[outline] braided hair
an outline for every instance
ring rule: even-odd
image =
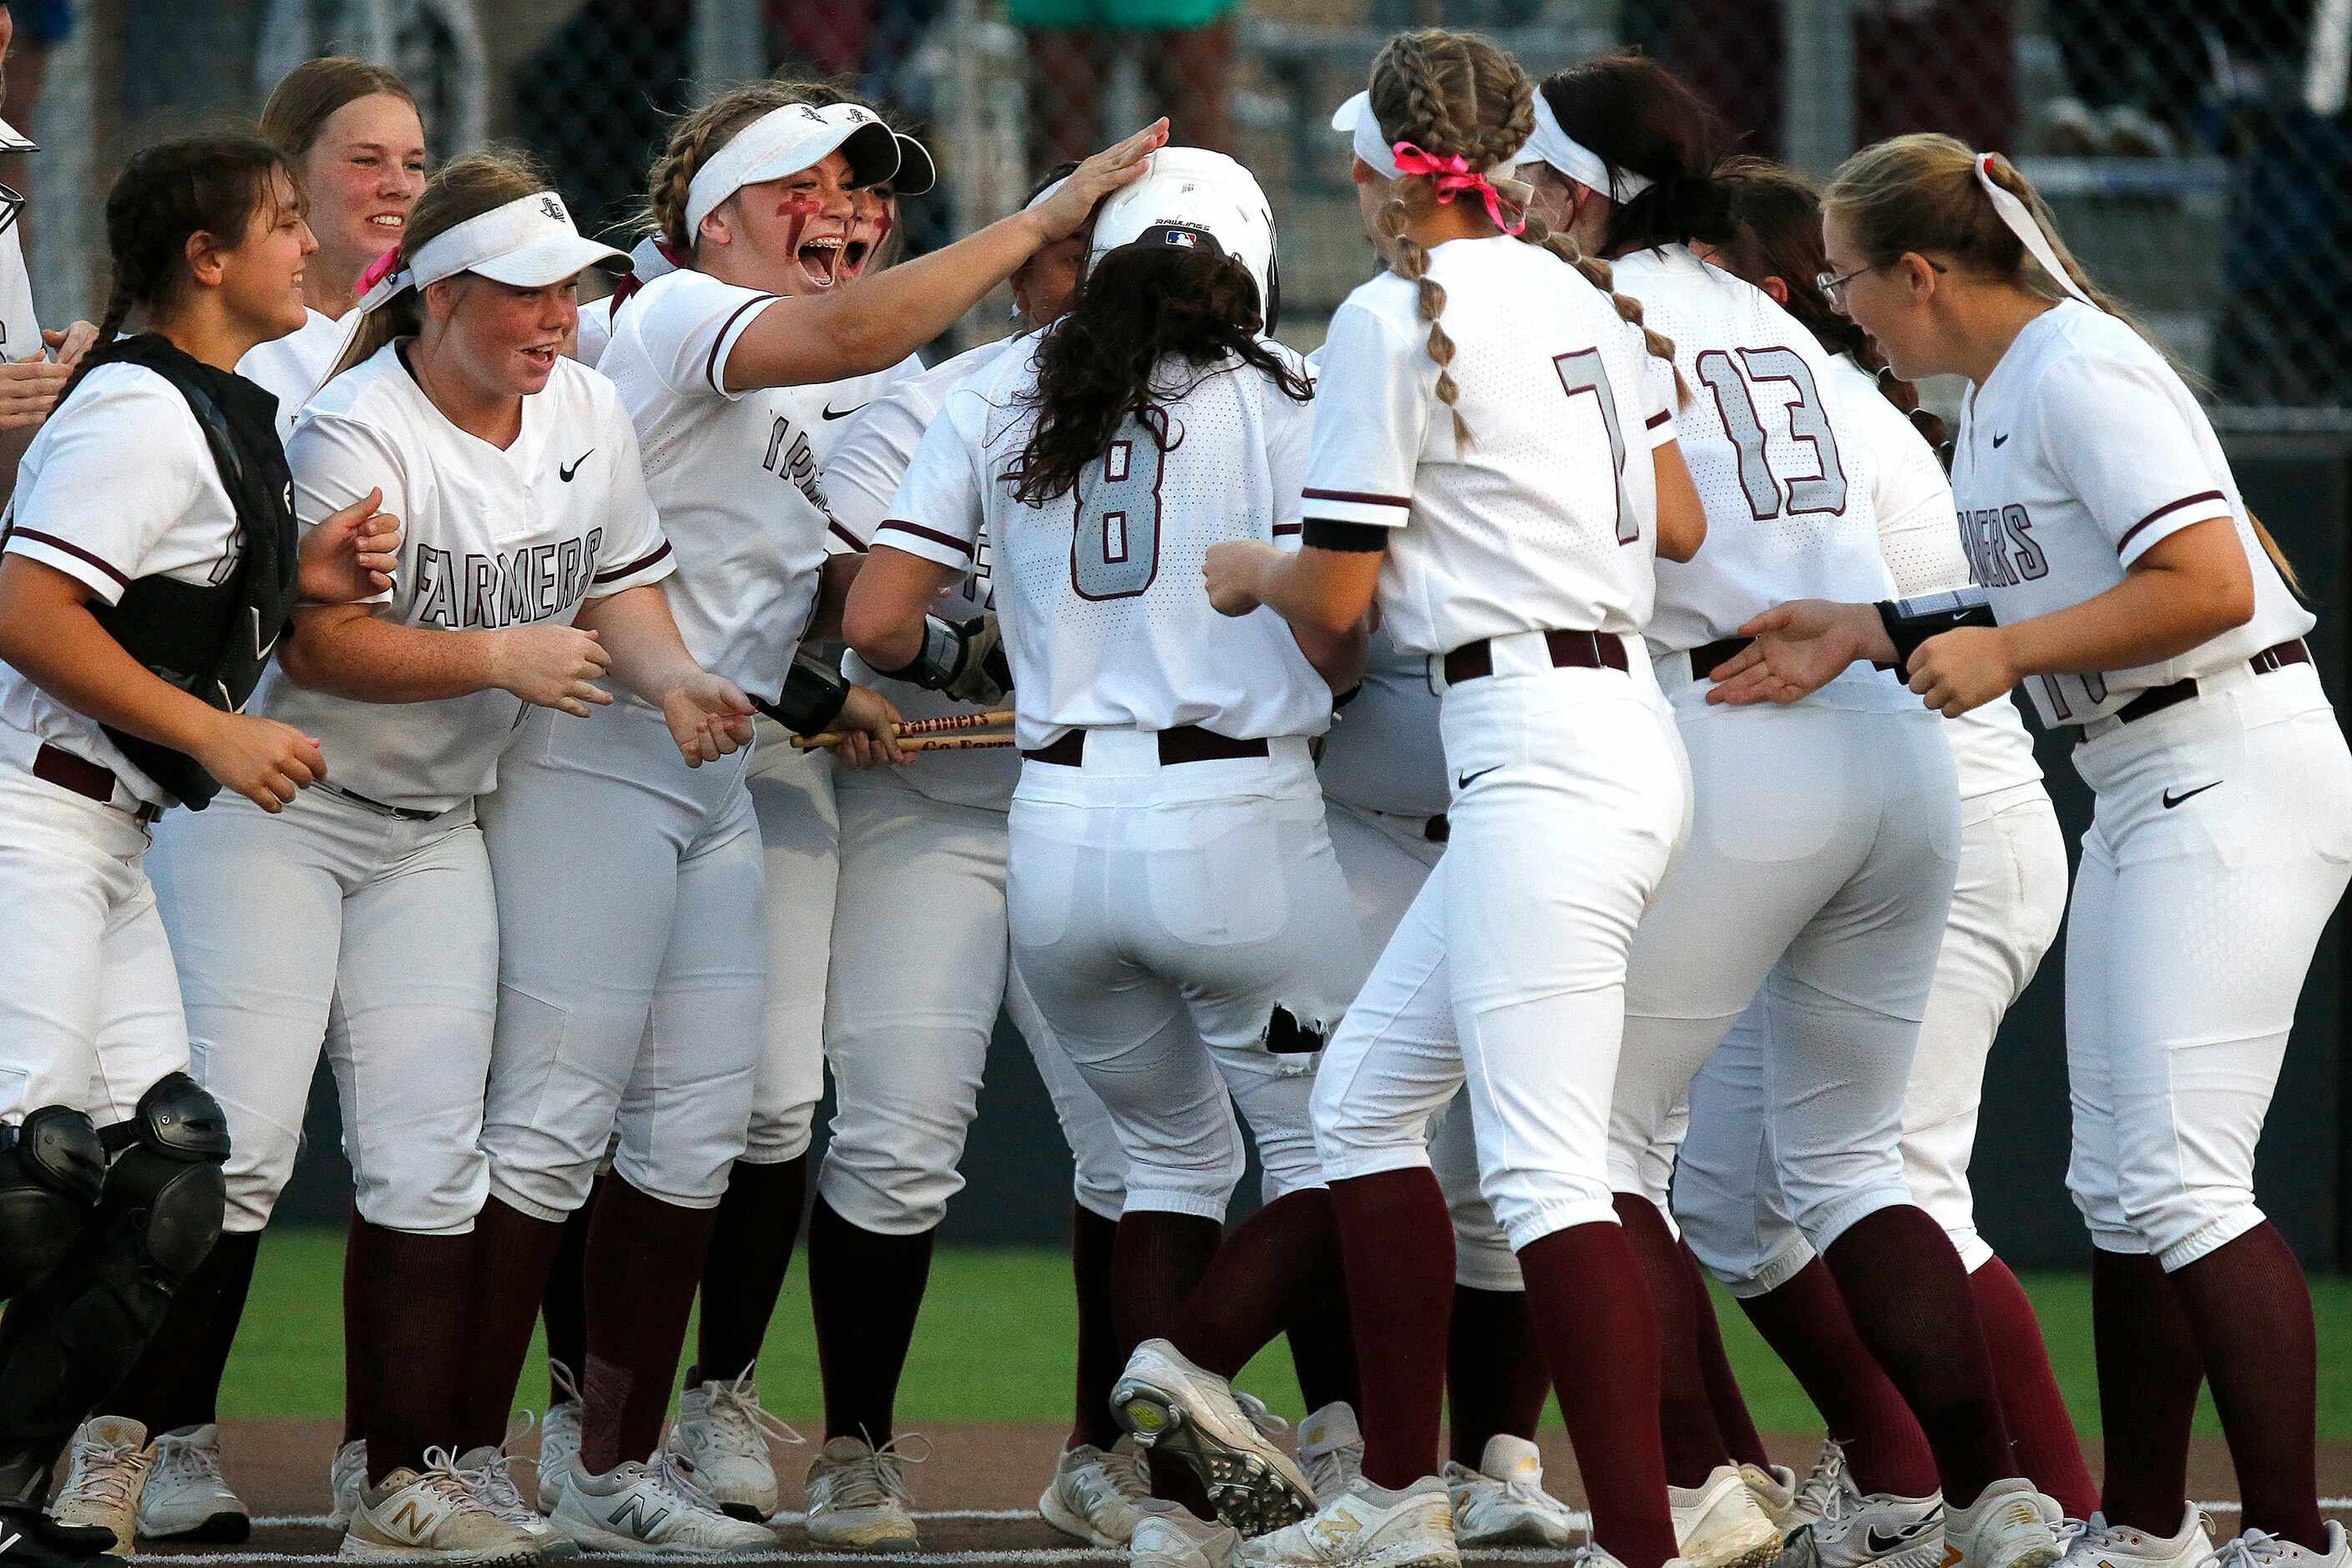
[[[265,142],[244,137],[210,135],[173,139],[147,147],[134,154],[108,192],[106,223],[112,273],[111,289],[99,327],[98,342],[112,342],[134,312],[154,313],[172,305],[187,278],[186,246],[191,236],[205,233],[226,247],[242,242],[257,215],[276,222],[281,199],[300,202],[299,179],[285,154]]]
[[[744,84],[673,120],[666,142],[648,169],[646,200],[640,227],[685,256],[693,254],[698,237],[688,232],[686,219],[692,179],[735,135],[771,111],[796,105],[824,107],[849,100],[846,91],[828,82],[772,79]]]

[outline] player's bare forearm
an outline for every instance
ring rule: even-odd
[[[817,602],[811,624],[803,637],[808,640],[819,641],[840,640],[843,637],[843,618],[851,589],[866,558],[863,552],[829,555],[821,569]]]
[[[704,673],[683,643],[663,587],[656,583],[583,603],[574,623],[580,629],[597,633],[611,658],[611,676],[626,689],[653,706],[661,706],[669,694]]]
[[[88,608],[89,590],[70,576],[20,556],[0,557],[0,658],[52,698],[93,720],[155,743],[194,754],[219,714],[214,709],[148,671],[100,626]]]
[[[849,590],[842,616],[842,636],[867,664],[878,670],[901,669],[913,661],[924,649],[924,620],[941,589],[957,577],[957,569],[880,543],[870,549]]]
[[[1223,614],[1240,615],[1259,605],[1273,610],[1300,634],[1302,649],[1309,637],[1336,642],[1359,630],[1373,602],[1384,552],[1330,550],[1309,545],[1289,554],[1264,542],[1239,542],[1211,545],[1204,571],[1213,605]]]
[[[400,625],[376,616],[369,605],[297,606],[277,656],[288,677],[299,686],[357,700],[393,704],[441,700],[499,688],[498,639],[511,634],[502,631],[450,631]]]
[[[1369,662],[1369,630],[1366,622],[1360,621],[1347,632],[1336,637],[1292,626],[1293,637],[1306,658],[1335,693],[1349,691],[1361,683]]]
[[[2004,645],[2020,675],[2100,673],[2168,660],[2247,622],[2254,612],[2252,577],[2231,520],[2222,516],[2194,524],[2158,542],[2135,562],[2123,582],[2075,605],[2002,626]]]

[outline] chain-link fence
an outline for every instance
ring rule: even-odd
[[[767,71],[839,78],[929,134],[946,176],[936,195],[906,205],[908,238],[922,247],[1009,209],[1034,171],[1164,111],[1181,141],[1227,148],[1260,173],[1281,216],[1288,333],[1306,339],[1367,267],[1340,153],[1322,127],[1390,30],[1423,22],[1478,27],[1541,73],[1612,46],[1638,46],[1685,72],[1757,151],[1823,173],[1856,144],[1901,131],[1937,128],[2011,154],[2042,186],[2078,254],[2205,375],[2234,424],[2352,424],[2352,138],[2345,113],[2352,58],[2352,0],[19,0],[7,114],[46,149],[12,179],[34,197],[26,222],[44,316],[87,313],[101,289],[103,186],[131,149],[157,135],[251,115],[275,76],[305,56],[339,49],[393,62],[415,84],[436,155],[497,138],[540,153],[583,218],[625,219],[663,116],[716,85]]]

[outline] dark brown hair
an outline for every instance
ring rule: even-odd
[[[415,107],[415,95],[399,75],[389,68],[353,58],[338,56],[309,59],[287,73],[273,89],[261,113],[258,136],[297,160],[307,154],[329,119],[347,104],[370,96],[389,94]]]
[[[1652,184],[1625,202],[1612,202],[1601,249],[1611,258],[1640,249],[1696,240],[1718,246],[1729,241],[1731,223],[1728,195],[1714,176],[1727,152],[1727,136],[1714,110],[1673,71],[1640,55],[1619,53],[1599,57],[1545,79],[1540,90],[1565,133],[1597,154],[1612,175],[1628,172],[1647,178]]]
[[[1815,185],[1799,171],[1763,158],[1741,157],[1727,161],[1717,173],[1730,196],[1734,233],[1717,252],[1737,274],[1759,287],[1766,278],[1778,277],[1786,287],[1786,309],[1832,353],[1846,354],[1874,374],[1879,390],[1911,420],[1940,455],[1948,458],[1949,433],[1943,420],[1920,407],[1916,388],[1894,374],[1868,333],[1832,307],[1818,285],[1819,275],[1828,268],[1822,237],[1820,195]]]
[[[1071,310],[1048,331],[1039,346],[1036,386],[1026,399],[1039,413],[1025,448],[1002,476],[1021,500],[1035,505],[1072,491],[1082,473],[1098,461],[1126,418],[1136,416],[1163,452],[1174,449],[1183,437],[1171,436],[1168,408],[1213,374],[1254,368],[1274,381],[1281,394],[1302,403],[1311,400],[1311,384],[1285,357],[1256,336],[1264,321],[1255,281],[1237,259],[1205,248],[1122,246],[1105,253],[1083,280]]]
[[[112,268],[111,290],[97,332],[100,343],[112,342],[134,310],[152,312],[172,301],[187,278],[186,243],[194,234],[207,234],[225,248],[242,244],[257,215],[274,222],[278,215],[276,179],[282,174],[299,205],[300,186],[286,155],[272,145],[247,137],[199,136],[163,141],[134,154],[109,191],[105,220]]]

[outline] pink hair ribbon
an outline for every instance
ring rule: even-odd
[[[1490,218],[1504,233],[1517,237],[1524,229],[1524,220],[1511,221],[1505,218],[1500,195],[1483,172],[1473,171],[1460,153],[1440,156],[1428,153],[1410,142],[1400,141],[1392,144],[1391,152],[1401,177],[1429,176],[1440,203],[1450,204],[1457,192],[1466,190],[1477,193]]]
[[[362,273],[358,279],[353,290],[355,296],[363,296],[395,270],[400,262],[400,247],[396,245],[384,250]]]

